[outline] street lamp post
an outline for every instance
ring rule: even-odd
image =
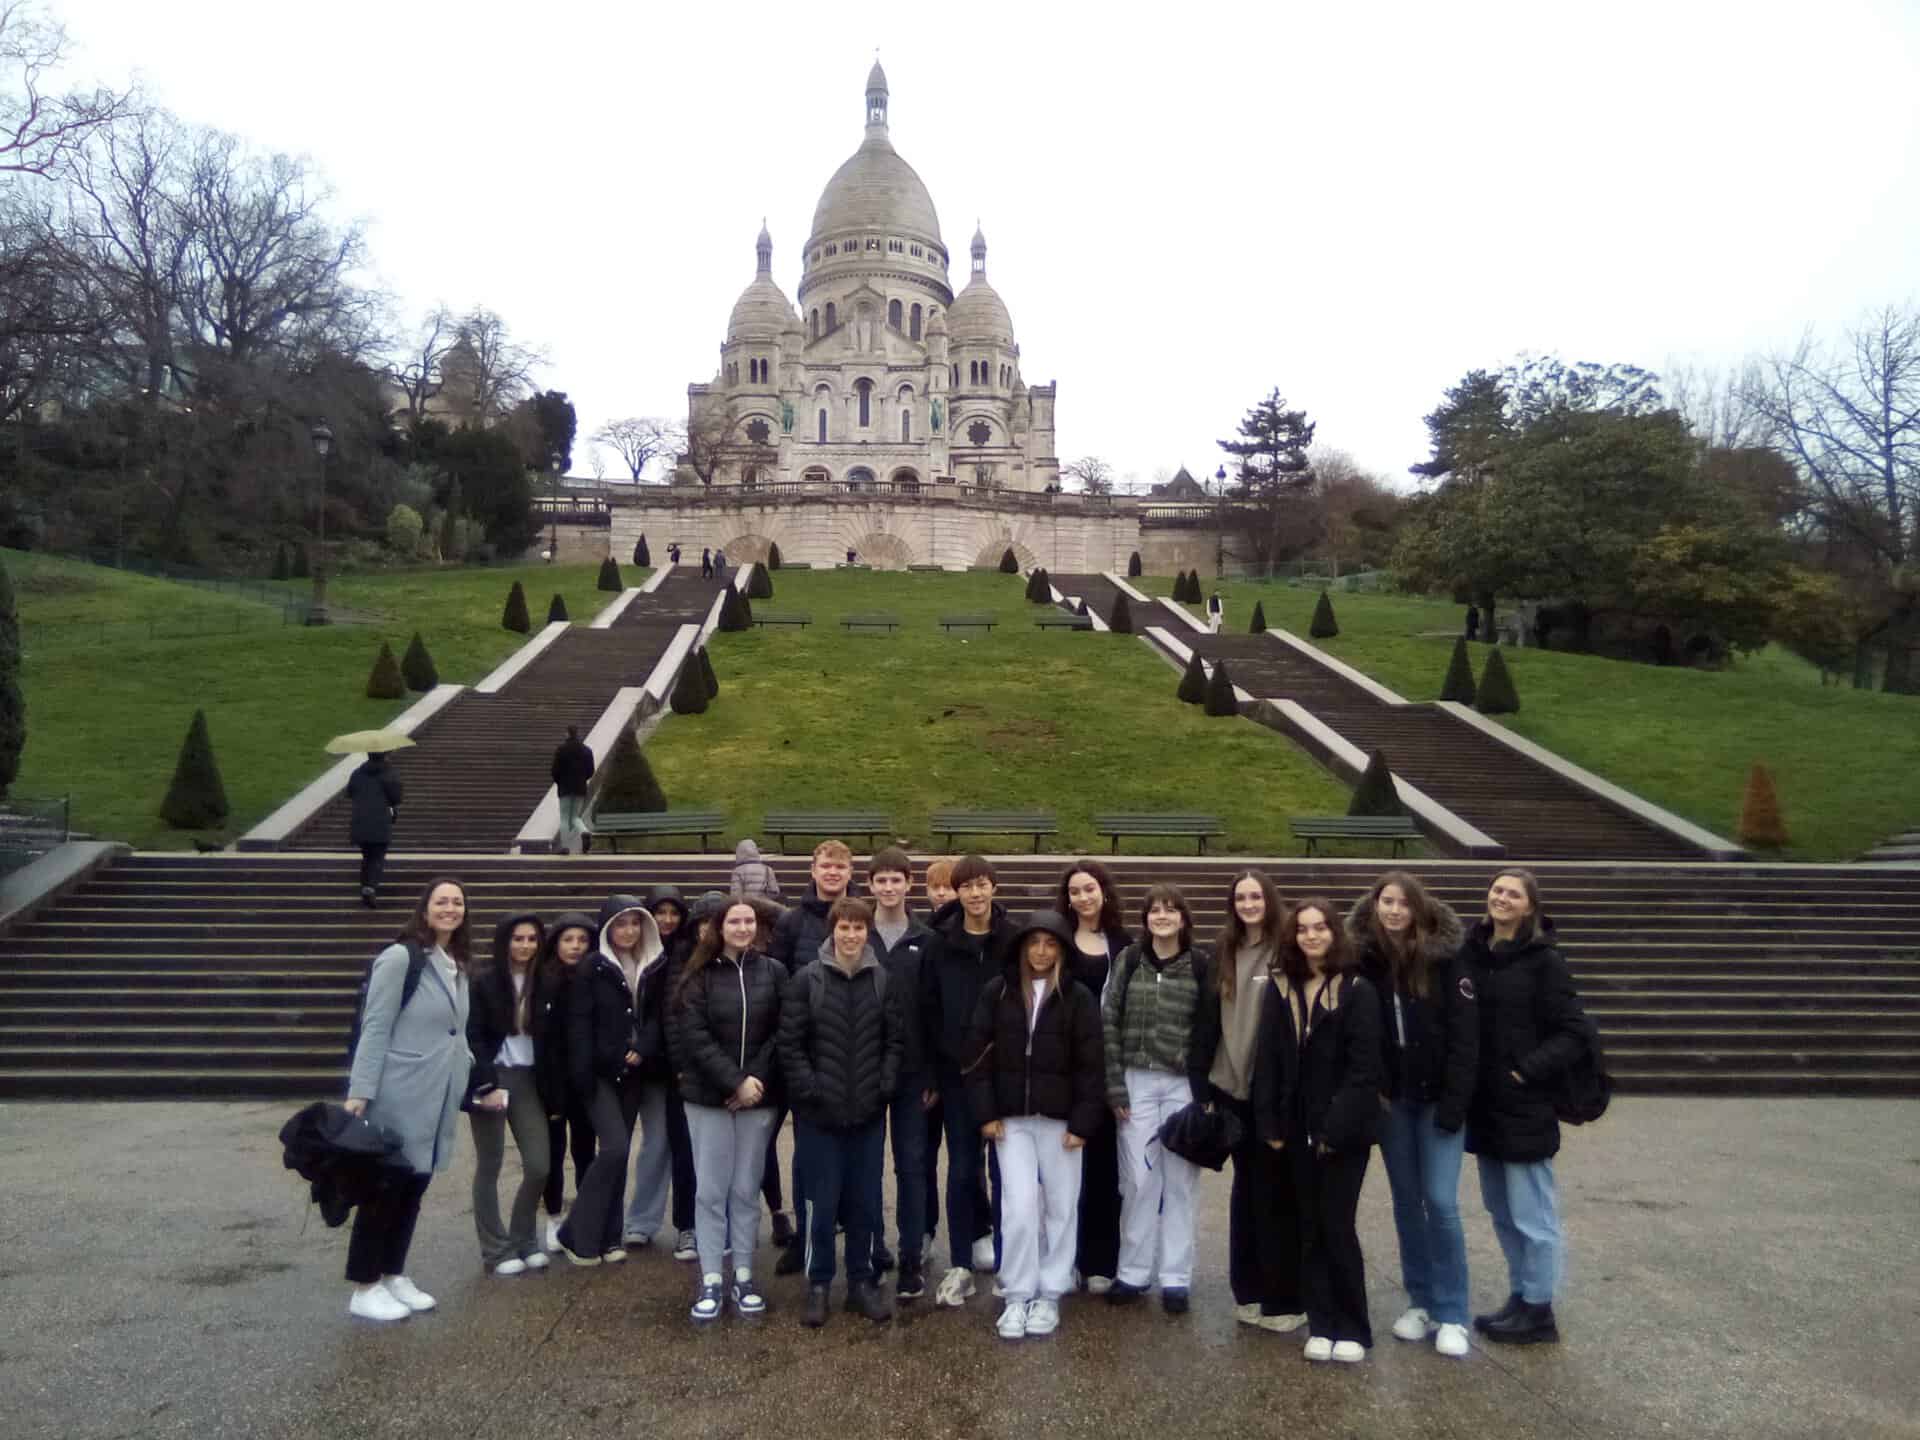
[[[1216,579],[1224,578],[1224,563],[1225,545],[1224,541],[1225,519],[1224,490],[1226,479],[1226,473],[1223,464],[1216,469],[1216,510],[1215,521],[1216,543]]]
[[[318,463],[317,546],[311,569],[312,590],[307,624],[317,626],[329,624],[326,597],[325,483],[328,458],[332,449],[334,436],[325,419],[321,417],[312,428],[310,437]]]
[[[557,521],[560,508],[560,496],[562,476],[561,456],[552,455],[549,462],[552,508],[550,516],[550,536],[547,559],[549,564],[557,562],[558,548]]]

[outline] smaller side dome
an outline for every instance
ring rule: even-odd
[[[799,327],[797,312],[771,276],[771,238],[764,221],[756,242],[756,274],[752,283],[742,292],[730,315],[727,334],[729,344],[744,339],[768,340],[776,338],[785,331]]]
[[[1009,311],[1001,298],[983,276],[976,274],[972,281],[954,301],[949,310],[949,325],[952,338],[958,343],[987,342],[1010,348],[1013,342],[1013,329]]]

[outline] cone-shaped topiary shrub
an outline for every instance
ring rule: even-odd
[[[707,647],[702,645],[696,654],[702,679],[709,699],[718,697],[720,689],[715,671]]]
[[[289,579],[310,579],[311,572],[310,561],[306,545],[299,545],[292,548]]]
[[[223,823],[228,815],[228,802],[213,751],[204,710],[196,710],[181,749],[171,782],[160,807],[160,816],[171,826],[182,829],[209,828]],[[393,664],[390,650],[384,650],[388,663]]]
[[[1261,634],[1267,632],[1267,625],[1264,613],[1263,602],[1257,600],[1250,619],[1249,634]]]
[[[1187,596],[1187,572],[1183,569],[1177,572],[1171,594],[1171,598],[1177,603],[1185,603]]]
[[[1351,817],[1398,816],[1406,813],[1398,795],[1391,772],[1382,750],[1377,748],[1369,753],[1367,765],[1353,792],[1348,812]]]
[[[766,563],[767,567],[770,571],[776,571],[780,569],[782,564],[782,555],[777,542],[772,542],[769,547],[769,551]]]
[[[1087,600],[1082,596],[1077,602],[1075,609],[1075,613],[1080,616],[1089,616],[1091,612]]]
[[[531,624],[524,588],[517,579],[512,585],[503,612],[502,624],[504,628],[524,634],[530,632]]]
[[[1142,557],[1137,550],[1130,554],[1126,573],[1128,578],[1138,578],[1143,574]]]
[[[1124,592],[1116,593],[1113,605],[1108,618],[1108,625],[1111,632],[1121,634],[1133,634],[1131,614],[1128,599]]]
[[[1207,685],[1204,704],[1205,713],[1211,716],[1229,716],[1238,714],[1238,707],[1227,665],[1222,661],[1215,661]]]
[[[1520,702],[1500,647],[1495,646],[1491,651],[1477,689],[1476,706],[1482,714],[1514,713],[1520,709]]]
[[[17,774],[18,764],[26,740],[26,716],[24,696],[19,684],[20,664],[19,628],[13,588],[4,560],[0,560],[0,797],[4,797]]]
[[[764,600],[773,598],[774,592],[769,572],[764,564],[756,562],[750,570],[745,593],[750,600]]]
[[[632,563],[642,567],[650,567],[651,563],[649,548],[643,532],[638,538],[634,547]]]
[[[1200,704],[1205,700],[1207,688],[1207,677],[1203,662],[1198,652],[1192,651],[1177,688],[1177,699],[1190,704]]]
[[[1756,848],[1778,849],[1788,844],[1788,836],[1780,810],[1775,784],[1767,767],[1757,762],[1752,765],[1746,784],[1736,834],[1741,843]]]
[[[734,587],[729,585],[724,589],[720,614],[717,627],[720,631],[734,633],[745,631],[751,628],[752,623],[750,602]]]
[[[551,599],[547,616],[547,623],[570,622],[570,617],[562,594],[555,592]]]
[[[597,580],[597,588],[602,591],[619,593],[623,588],[619,567],[610,553],[601,562]]]
[[[1476,687],[1471,664],[1464,637],[1457,637],[1438,699],[1470,705],[1475,703]]]
[[[1006,574],[1019,574],[1019,562],[1012,548],[1008,547],[1004,551],[999,563],[999,571]]]
[[[291,578],[291,561],[288,548],[285,542],[280,542],[276,548],[271,578],[279,582]]]
[[[383,641],[370,673],[365,692],[369,699],[401,699],[407,693],[404,675],[388,643]]]
[[[595,801],[596,808],[612,813],[658,813],[668,809],[667,799],[630,727],[623,726],[604,767],[606,773]]]
[[[691,657],[682,665],[670,698],[670,707],[674,713],[683,715],[704,713],[708,707],[708,695],[706,683],[697,660]]]
[[[401,671],[408,689],[417,693],[424,693],[436,687],[439,681],[435,664],[419,632],[415,632],[401,661]]]
[[[1317,639],[1331,638],[1337,636],[1339,631],[1328,593],[1322,589],[1315,607],[1309,629],[1310,636]]]
[[[1041,573],[1037,566],[1035,569],[1029,572],[1024,589],[1024,598],[1034,602],[1037,598],[1037,589]]]

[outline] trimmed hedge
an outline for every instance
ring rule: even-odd
[[[1315,607],[1309,629],[1310,636],[1317,639],[1333,638],[1338,635],[1339,630],[1327,590],[1321,590]]]
[[[1237,702],[1227,665],[1216,659],[1208,682],[1204,704],[1204,712],[1211,716],[1232,716],[1238,714]]]
[[[1355,786],[1347,814],[1358,817],[1388,817],[1404,815],[1406,811],[1400,800],[1387,762],[1381,749],[1376,748],[1370,752],[1366,768]]]
[[[1744,791],[1742,807],[1735,835],[1742,844],[1756,848],[1779,849],[1788,843],[1788,834],[1780,810],[1776,788],[1769,769],[1756,761],[1751,767]]]
[[[1009,547],[1004,550],[999,563],[999,571],[1006,574],[1018,574],[1020,567],[1013,548]]]
[[[717,626],[718,630],[730,633],[744,632],[752,628],[751,603],[733,586],[729,584],[724,588],[722,604]]]
[[[516,580],[512,585],[503,612],[502,627],[522,634],[530,633],[531,623],[523,584]]]
[[[387,700],[403,698],[407,692],[404,675],[388,643],[383,641],[370,673],[365,692],[368,698]]]
[[[617,593],[624,589],[618,566],[611,553],[602,559],[597,579],[597,589]]]
[[[183,743],[171,782],[159,809],[160,817],[176,829],[199,829],[217,826],[225,821],[229,812],[228,802],[213,750],[204,710],[197,708]],[[387,657],[391,663],[391,651],[386,649]]]
[[[782,555],[777,542],[771,542],[766,564],[769,571],[778,571],[782,565]]]
[[[606,772],[595,802],[595,807],[613,813],[659,813],[668,809],[668,801],[630,726],[623,726],[604,767]]]
[[[1476,685],[1469,655],[1464,637],[1456,637],[1455,643],[1439,696],[1439,700],[1474,705],[1476,696]]]
[[[720,688],[707,646],[702,645],[697,652],[697,659],[702,679],[709,699],[718,697]]]
[[[1137,551],[1130,553],[1126,574],[1129,579],[1141,577],[1143,571],[1141,554]]]
[[[745,594],[751,600],[765,600],[773,598],[774,592],[768,569],[764,564],[756,562],[749,572]]]
[[[1482,714],[1500,714],[1517,712],[1520,708],[1520,701],[1500,648],[1496,646],[1491,651],[1478,687],[1476,707]]]
[[[547,623],[570,622],[570,617],[562,594],[555,592],[551,599],[547,615]]]
[[[1249,633],[1254,634],[1267,633],[1267,624],[1262,601],[1257,601],[1250,620]]]
[[[683,715],[704,713],[708,707],[708,698],[707,686],[697,661],[691,658],[682,665],[670,698],[670,707],[674,713]]]
[[[1133,634],[1133,624],[1128,599],[1124,592],[1117,592],[1108,619],[1109,631],[1119,634]]]
[[[650,567],[651,563],[649,548],[643,532],[637,539],[633,552],[632,563],[640,567]]]
[[[1179,681],[1176,693],[1178,699],[1185,703],[1200,704],[1205,700],[1207,689],[1207,677],[1203,662],[1198,652],[1193,651]]]
[[[420,633],[415,632],[401,661],[401,671],[408,689],[417,693],[424,693],[436,687],[439,681],[436,667]]]

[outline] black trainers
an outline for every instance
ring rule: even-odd
[[[766,1313],[767,1305],[755,1282],[750,1277],[744,1280],[736,1279],[731,1286],[731,1298],[737,1313],[743,1316],[758,1316]]]
[[[1132,1303],[1145,1293],[1146,1287],[1133,1285],[1116,1278],[1105,1298],[1110,1305],[1123,1305]]]
[[[1525,1303],[1520,1295],[1516,1292],[1510,1295],[1504,1305],[1498,1310],[1489,1314],[1485,1314],[1474,1317],[1473,1323],[1475,1330],[1485,1333],[1493,1323],[1510,1319]]]
[[[709,1323],[718,1319],[722,1313],[723,1289],[718,1279],[702,1284],[690,1312],[692,1320],[701,1324]]]
[[[1190,1308],[1189,1292],[1186,1288],[1175,1287],[1171,1288],[1163,1288],[1161,1297],[1164,1312],[1170,1315],[1183,1315],[1188,1313]]]
[[[1557,1343],[1559,1339],[1556,1322],[1550,1303],[1534,1305],[1523,1301],[1516,1312],[1509,1316],[1491,1318],[1482,1332],[1489,1342],[1514,1344]]]
[[[772,1242],[778,1248],[784,1248],[792,1244],[796,1237],[793,1222],[784,1212],[776,1211],[772,1217]]]
[[[874,1323],[889,1321],[893,1315],[892,1305],[881,1287],[871,1281],[857,1282],[850,1281],[846,1301],[846,1308],[850,1311],[861,1314]]]
[[[918,1257],[908,1257],[901,1262],[895,1286],[895,1299],[904,1302],[920,1298],[926,1293],[922,1264]]]
[[[805,1264],[804,1245],[796,1239],[789,1242],[775,1265],[775,1276],[787,1276],[799,1273]]]
[[[876,1240],[872,1253],[873,1268],[876,1275],[888,1274],[896,1268],[896,1258],[883,1242]]]
[[[810,1328],[821,1328],[827,1323],[830,1306],[829,1286],[811,1285],[808,1292],[801,1324]]]

